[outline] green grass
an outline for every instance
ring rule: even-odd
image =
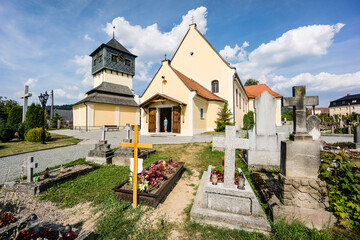
[[[39,142],[28,142],[24,140],[22,141],[17,141],[13,140],[9,142],[3,143],[1,143],[0,148],[0,156],[10,155],[11,154],[22,153],[32,151],[39,150],[56,147],[72,144],[77,143],[80,141],[79,139],[63,135],[55,134],[53,133],[51,134],[52,138],[51,140],[46,142],[46,144],[42,144]]]

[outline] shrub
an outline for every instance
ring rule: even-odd
[[[14,105],[9,112],[7,120],[7,124],[9,125],[13,125],[18,124],[22,121],[22,107],[20,106]]]
[[[249,111],[248,113],[244,115],[243,120],[243,129],[245,130],[249,130],[253,128],[254,124],[254,113],[253,111]]]
[[[24,140],[25,138],[25,125],[21,123],[20,123],[17,128],[18,135],[19,139]]]
[[[25,139],[30,142],[40,142],[41,140],[42,128],[32,128],[34,129],[30,129],[27,133]],[[51,134],[47,131],[45,130],[46,135],[45,140],[48,141],[51,139]]]
[[[35,105],[35,103],[32,103],[28,109],[26,114],[25,127],[25,134],[31,129],[35,128],[42,127],[43,115],[43,110],[40,104]]]
[[[0,140],[3,142],[7,142],[14,138],[14,132],[15,134],[14,128],[2,121],[0,121]]]
[[[218,114],[217,112],[218,117],[215,122],[217,126],[215,129],[216,132],[224,132],[225,130],[225,126],[228,125],[233,125],[233,123],[231,121],[232,117],[232,113],[231,112],[229,108],[228,110],[228,103],[225,103],[223,106],[223,108],[220,108]]]

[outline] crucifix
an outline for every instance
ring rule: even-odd
[[[134,169],[138,169],[138,148],[151,148],[154,146],[151,144],[142,144],[138,143],[138,125],[135,125],[134,134],[134,143],[120,143],[120,146],[125,147],[130,147],[134,148],[134,161],[133,170],[134,168],[133,175],[133,207],[136,208],[137,206],[137,171]]]
[[[31,183],[33,180],[34,168],[37,168],[39,164],[34,162],[34,157],[29,157],[27,163],[27,182]]]
[[[226,126],[225,133],[225,138],[223,137],[214,137],[213,140],[213,146],[216,147],[221,147],[225,148],[225,156],[224,179],[224,187],[227,188],[232,188],[234,187],[235,163],[236,159],[235,158],[235,153],[236,149],[249,149],[249,140],[247,139],[237,138],[236,135],[236,130],[235,126]]]
[[[166,56],[167,56],[165,53],[165,59],[163,60],[166,60]]]
[[[23,102],[23,107],[22,122],[24,122],[26,118],[26,115],[28,103],[28,98],[32,96],[31,92],[30,94],[29,91],[29,87],[30,86],[26,85],[24,87],[24,95],[20,98],[24,99]]]
[[[290,140],[311,140],[307,138],[306,118],[306,106],[314,106],[319,104],[319,100],[318,96],[306,96],[306,90],[305,86],[294,86],[292,90],[293,90],[293,97],[283,98],[283,106],[293,106],[294,129],[294,133],[290,135]],[[311,136],[310,137],[312,140]]]

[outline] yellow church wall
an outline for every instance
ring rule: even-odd
[[[122,126],[126,126],[127,122],[128,123],[131,125],[135,125],[136,123],[136,119],[137,109],[138,109],[137,107],[123,106],[119,106],[120,110],[120,118],[119,125]]]
[[[234,93],[233,91],[234,97],[234,105],[233,109],[235,109],[232,111],[235,123],[235,126],[239,127],[237,128],[242,128],[243,126],[243,118],[244,116],[247,112],[247,107],[249,99],[248,99],[246,94],[244,90],[241,86],[237,81],[235,81],[234,86]],[[236,97],[236,90],[238,94],[238,95],[237,99]]]
[[[86,127],[86,106],[83,104],[73,105],[73,125],[75,128],[79,128],[79,127],[83,128]]]
[[[193,79],[197,82],[211,91],[211,83],[214,79],[219,81],[219,91],[217,95],[225,99],[229,100],[229,94],[231,81],[234,70],[229,67],[201,35],[195,27],[195,25],[191,25],[187,34],[173,58],[171,64],[174,68],[180,71],[188,77]]]
[[[194,98],[194,106],[193,110],[194,122],[194,130],[196,133],[203,132],[207,131],[207,122],[206,120],[209,114],[208,113],[207,115],[208,101],[200,97],[196,96]],[[204,116],[205,117],[201,118],[201,112],[200,108],[203,108],[204,110]]]
[[[97,103],[95,104],[94,105],[94,124],[95,126],[110,125],[116,125],[115,122],[115,113],[116,113],[115,109],[115,105],[105,104],[101,104]]]
[[[216,124],[215,122],[218,116],[217,114],[221,108],[222,108],[224,103],[223,102],[211,101],[210,101],[208,105],[208,107],[207,112],[210,114],[207,114],[207,119],[206,117],[207,125],[207,130],[210,131],[214,131],[215,127],[216,129]]]
[[[124,74],[120,72],[115,71],[106,69],[104,69],[93,75],[94,81],[94,88],[98,86],[103,82],[107,82],[115,84],[123,85],[128,86],[131,90],[132,88],[132,76],[128,74]]]

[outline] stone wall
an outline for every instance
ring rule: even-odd
[[[329,206],[327,194],[326,183],[318,179],[294,178],[285,177],[285,176],[279,173],[279,183],[281,190],[281,200],[284,205],[291,206],[314,209],[323,209]]]

